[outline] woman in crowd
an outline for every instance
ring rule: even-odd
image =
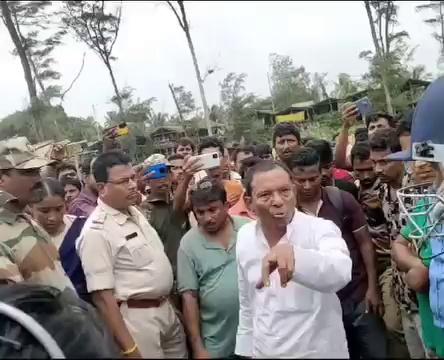
[[[78,197],[81,191],[82,187],[81,183],[77,178],[67,177],[69,176],[65,176],[61,178],[61,183],[64,190],[66,206],[68,207],[71,202]]]
[[[44,178],[40,186],[34,190],[33,199],[31,205],[31,213],[33,217],[43,228],[48,233],[59,252],[62,265],[66,273],[70,278],[75,287],[78,294],[81,298],[89,302],[89,298],[86,286],[86,282],[80,260],[76,252],[75,246],[75,242],[81,231],[86,220],[86,218],[69,215],[65,214],[66,205],[64,188],[60,182],[53,178]]]

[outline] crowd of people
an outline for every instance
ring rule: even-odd
[[[386,113],[375,113],[365,118],[365,126],[358,126],[354,133],[354,143],[349,144],[350,130],[358,124],[359,111],[353,103],[345,104],[342,113],[342,127],[334,148],[325,139],[303,138],[295,123],[279,123],[273,128],[272,144],[254,144],[228,148],[216,137],[203,138],[197,145],[187,138],[180,139],[173,155],[152,154],[141,164],[132,164],[127,154],[115,149],[85,160],[79,168],[67,162],[42,159],[29,152],[4,145],[0,146],[0,281],[9,287],[21,282],[55,287],[61,291],[74,292],[99,314],[123,357],[176,358],[292,357],[299,358],[444,358],[444,307],[442,301],[443,266],[441,220],[444,185],[444,129],[440,124],[444,111],[444,77],[429,86],[416,108],[398,120]],[[204,170],[200,155],[218,153],[219,166]],[[165,177],[155,178],[148,169],[164,164],[168,170]]]

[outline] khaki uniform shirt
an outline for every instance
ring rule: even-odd
[[[20,282],[25,281],[30,283],[55,287],[62,291],[68,288],[74,289],[73,285],[60,264],[59,254],[56,247],[52,242],[46,231],[27,215],[23,213],[15,212],[10,205],[16,200],[13,196],[6,192],[0,190],[0,281],[7,282]]]
[[[173,275],[170,263],[164,251],[163,245],[159,237],[140,211],[131,206],[127,215],[107,205],[99,199],[97,207],[89,217],[76,244],[77,250],[81,260],[87,283],[88,292],[112,289],[117,300],[124,301],[131,298],[157,299],[170,293],[173,283]]]

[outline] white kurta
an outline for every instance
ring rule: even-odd
[[[335,292],[344,287],[351,279],[352,262],[345,242],[342,238],[340,230],[330,221],[310,216],[297,211],[287,228],[286,241],[293,245],[295,258],[295,270],[293,279],[284,289],[280,285],[280,279],[277,270],[270,275],[271,286],[260,290],[256,290],[256,284],[260,280],[262,259],[270,250],[259,224],[255,221],[244,225],[238,233],[237,248],[238,275],[240,299],[240,314],[235,353],[242,356],[289,358],[349,358],[340,302]]]

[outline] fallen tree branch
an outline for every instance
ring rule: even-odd
[[[64,100],[65,95],[71,90],[74,84],[78,79],[80,76],[82,72],[84,67],[85,61],[86,52],[83,53],[82,63],[78,73],[77,74],[67,89],[61,94],[60,98],[62,103]]]

